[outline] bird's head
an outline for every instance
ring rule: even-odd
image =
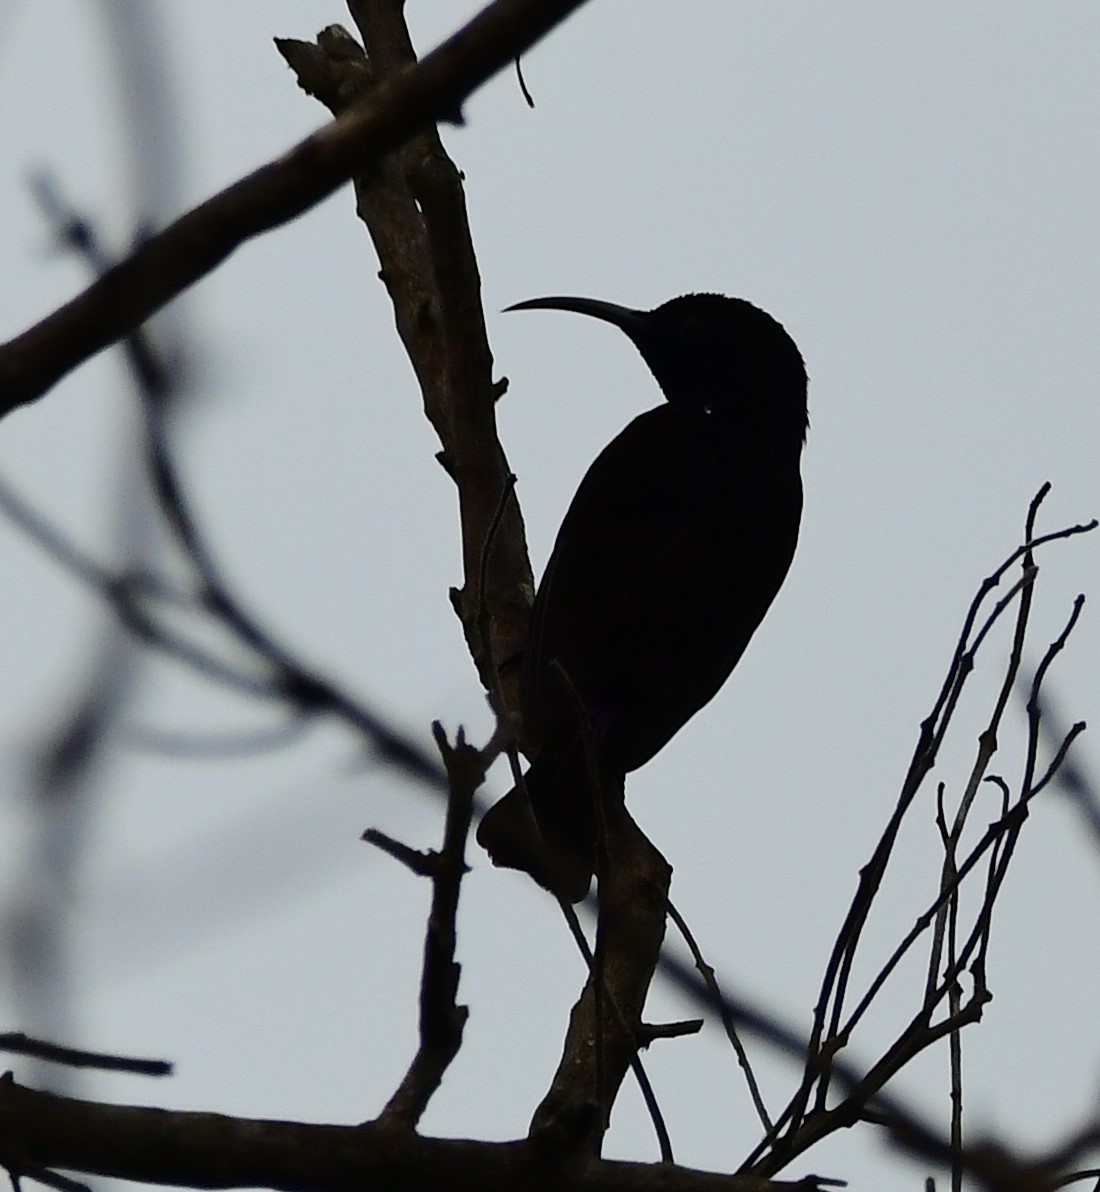
[[[696,410],[785,441],[805,439],[807,425],[807,377],[803,360],[793,340],[777,320],[745,300],[714,294],[691,294],[672,299],[651,311],[637,310],[594,299],[570,297],[537,298],[513,305],[507,310],[558,309],[589,315],[616,325],[634,342],[671,405]]]

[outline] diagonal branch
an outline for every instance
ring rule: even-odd
[[[396,326],[421,388],[425,412],[443,447],[437,458],[455,483],[459,498],[464,582],[451,598],[462,622],[469,651],[497,712],[518,723],[519,658],[525,642],[533,584],[521,516],[512,488],[515,482],[497,433],[495,407],[502,385],[494,383],[477,269],[460,172],[444,150],[435,126],[422,129],[397,151],[355,174],[356,207],[370,234],[393,306]],[[339,117],[416,69],[415,54],[398,0],[356,0],[350,6],[363,39],[363,47],[338,26],[322,31],[316,44],[282,39],[275,43],[304,88]]]
[[[581,0],[497,0],[412,69],[385,81],[368,98],[285,153],[183,215],[69,303],[0,348],[0,416],[41,396],[75,367],[130,332],[193,283],[205,276],[250,238],[290,221],[321,201],[360,170],[435,121],[460,119],[461,105],[468,95],[511,62],[585,1]]]

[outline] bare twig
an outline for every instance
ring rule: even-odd
[[[1022,574],[1016,585],[995,605],[968,652],[973,659],[989,631],[1018,591],[1020,596],[1008,664],[986,728],[979,734],[977,754],[950,829],[940,815],[944,859],[941,876],[941,890],[951,890],[936,916],[925,995],[926,1008],[931,1010],[945,951],[948,972],[960,973],[958,946],[959,920],[959,881],[957,869],[958,848],[967,820],[998,744],[1000,724],[1020,668],[1038,569],[1030,546],[1022,556]],[[961,1155],[963,1146],[962,1125],[963,1096],[961,1028],[957,1027],[949,1034],[949,1079],[951,1114],[951,1145],[955,1156]],[[957,978],[946,982],[949,1019],[959,1022],[963,995]],[[1031,502],[1025,524],[1023,541],[1028,545],[1034,537],[1035,518],[1049,485],[1045,485]],[[991,907],[996,894],[995,875],[1000,849],[992,850],[983,906]],[[958,1158],[952,1163],[951,1180],[952,1192],[961,1192],[964,1172]],[[981,936],[982,973],[988,931]],[[983,981],[978,992],[989,997]]]
[[[972,928],[939,980],[929,979],[924,1008],[862,1084],[862,1096],[892,1066],[939,1038],[945,1024],[931,1025],[931,1012],[951,992],[967,964],[974,962],[975,992],[966,1006],[958,1005],[945,1021],[956,1026],[976,1020],[989,994],[984,984],[984,957],[993,906],[1030,799],[1037,793],[1028,779],[1023,784],[1019,803],[992,826],[962,864],[949,855],[937,899],[901,942],[854,1011],[842,1025],[842,1011],[859,938],[886,869],[901,824],[936,757],[979,649],[1014,598],[1021,601],[1007,673],[988,727],[979,738],[979,751],[958,818],[946,837],[957,841],[975,792],[996,746],[996,731],[1019,666],[1035,574],[1034,550],[1041,545],[1095,528],[1095,521],[1039,536],[1034,533],[1034,518],[1049,486],[1043,486],[1029,508],[1024,542],[983,582],[970,606],[948,673],[931,713],[922,724],[920,735],[898,803],[868,865],[861,872],[860,883],[826,969],[806,1056],[806,1065],[801,1088],[747,1160],[756,1171],[767,1172],[777,1170],[832,1121],[841,1122],[843,1113],[825,1112],[829,1083],[837,1068],[837,1051],[847,1045],[853,1028],[913,942],[937,920],[946,925],[961,882],[984,855],[991,858],[985,900]],[[978,624],[983,602],[1011,565],[1023,562],[1023,576]],[[849,1114],[860,1112],[851,1095],[838,1108]],[[805,1114],[816,1085],[815,1111],[808,1123]],[[930,965],[930,975],[939,969],[938,962]]]
[[[172,1065],[169,1061],[142,1059],[89,1051],[60,1045],[42,1040],[31,1038],[20,1032],[0,1032],[0,1051],[23,1055],[72,1067],[124,1072],[153,1077],[166,1076],[172,1074]]]
[[[845,1044],[885,983],[918,938],[929,929],[945,906],[956,896],[960,886],[987,853],[995,860],[998,847],[1017,820],[1006,808],[1001,817],[989,825],[986,831],[961,864],[957,865],[949,881],[941,885],[935,901],[918,916],[913,926],[878,972],[865,993],[836,1036],[837,1040]],[[934,1006],[939,985],[935,980],[926,986],[925,997],[926,1008]]]
[[[492,658],[492,621],[489,604],[486,599],[492,553],[503,523],[506,510],[513,500],[517,478],[514,473],[509,472],[504,480],[499,500],[488,525],[478,564],[476,592],[476,610],[473,616],[473,622],[476,627],[481,658]],[[498,670],[492,667],[488,675],[491,687],[489,692],[494,712],[503,721],[509,719],[509,711]],[[462,593],[456,593],[456,606],[462,616]]]
[[[412,1131],[441,1083],[444,1073],[459,1050],[469,1010],[456,1002],[460,968],[455,961],[457,909],[462,878],[467,871],[464,852],[473,810],[475,792],[485,778],[481,752],[467,744],[460,729],[453,747],[448,741],[438,721],[432,729],[447,772],[449,791],[442,849],[433,858],[430,870],[433,892],[425,939],[420,996],[419,1048],[405,1076],[383,1111],[378,1123]]]
[[[1075,599],[1073,609],[1061,633],[1049,646],[1032,679],[1030,694],[1027,703],[1027,710],[1029,730],[1027,755],[1025,763],[1024,780],[1025,790],[1034,787],[1040,738],[1041,716],[1040,691],[1048,670],[1062,650],[1080,615],[1084,604],[1084,596],[1080,595]],[[1047,777],[1043,780],[1044,786],[1053,770],[1048,767]],[[1065,745],[1059,755],[1064,754]]]
[[[417,850],[374,828],[365,831],[361,837],[363,841],[372,845],[401,863],[417,876],[433,877],[439,869],[439,854],[432,850]]]
[[[532,1119],[531,1137],[563,1154],[597,1154],[619,1086],[637,1055],[639,1039],[644,1030],[640,1014],[659,958],[671,871],[666,861],[637,827],[620,800],[612,800],[605,809],[606,841],[610,862],[600,876],[599,914],[603,962],[595,959],[583,993],[573,1009],[561,1059],[550,1088]],[[597,1066],[593,1057],[597,1039],[602,1040],[602,1062]]]
[[[744,1073],[750,1096],[765,1132],[771,1131],[773,1125],[745,1048],[738,1034],[734,1019],[727,1015],[722,1015],[723,1027]],[[721,1005],[722,997],[714,969],[705,959],[686,921],[669,899],[668,912],[692,955],[696,967],[706,987],[710,991],[714,1004]]]
[[[517,81],[522,95],[525,101],[531,109],[535,109],[535,102],[524,78],[521,59],[518,55],[515,60],[515,66]]]
[[[1050,1186],[1056,1188],[1067,1187],[1075,1183],[1081,1182],[1087,1179],[1095,1181],[1094,1188],[1100,1188],[1100,1168],[1088,1168],[1072,1172],[1059,1177],[1057,1182]]]
[[[1062,763],[1056,771],[1059,789],[1070,799],[1079,812],[1092,839],[1095,850],[1100,857],[1100,793],[1095,782],[1083,767],[1070,758],[1066,757],[1061,749]],[[1049,740],[1068,740],[1068,734],[1061,727],[1061,722],[1049,696],[1035,693],[1034,697],[1039,714],[1040,732]],[[1021,683],[1020,692],[1031,691],[1031,683]],[[1070,731],[1076,731],[1079,724],[1075,724]]]

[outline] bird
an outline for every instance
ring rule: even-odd
[[[807,370],[794,340],[776,319],[745,299],[693,292],[644,311],[590,298],[546,297],[522,301],[507,310],[566,310],[618,326],[637,348],[663,395],[662,403],[634,418],[593,461],[568,507],[534,600],[522,669],[520,704],[530,765],[521,781],[484,815],[476,837],[495,865],[524,870],[556,896],[574,903],[586,897],[599,864],[600,810],[624,795],[625,777],[655,756],[693,715],[713,698],[731,674],[787,575],[796,548],[803,500],[799,462],[808,431]]]

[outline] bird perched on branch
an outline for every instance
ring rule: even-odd
[[[526,870],[544,887],[573,902],[585,897],[597,865],[600,809],[623,794],[625,776],[651,759],[694,713],[714,696],[731,673],[782,584],[795,550],[802,504],[799,464],[808,424],[806,370],[795,342],[774,318],[746,301],[713,294],[690,294],[645,312],[585,298],[553,297],[524,301],[509,310],[556,309],[588,315],[618,326],[638,348],[663,393],[666,402],[634,419],[595,459],[569,506],[535,599],[523,673],[522,706],[533,758],[523,782],[486,813],[476,836],[496,864]]]

